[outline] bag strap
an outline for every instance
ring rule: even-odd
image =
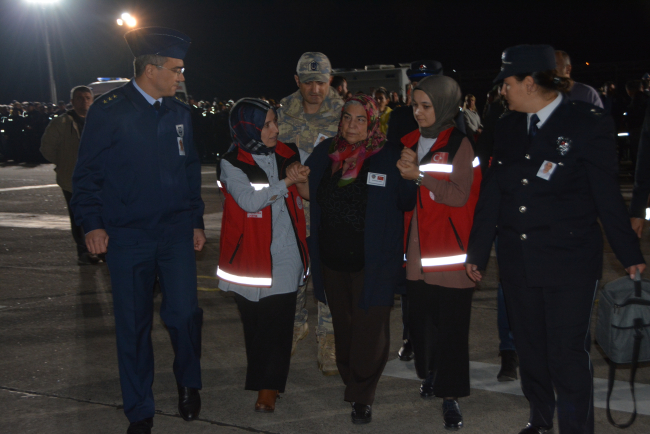
[[[613,390],[616,368],[617,364],[609,360],[609,366],[608,387],[606,409],[607,419],[612,425],[618,428],[626,428],[632,425],[636,419],[637,413],[634,385],[636,372],[640,353],[641,343],[643,336],[642,332],[643,326],[642,318],[636,318],[634,321],[635,334],[634,339],[633,358],[629,383],[634,407],[632,415],[626,423],[618,424],[613,420],[610,410],[610,398]]]

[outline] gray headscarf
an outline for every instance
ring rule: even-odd
[[[429,97],[433,106],[436,118],[434,124],[428,127],[420,127],[420,132],[423,137],[428,138],[437,138],[440,132],[457,125],[454,120],[458,114],[459,110],[459,104],[462,96],[460,88],[457,82],[452,78],[445,76],[429,76],[420,81],[414,90],[420,90],[426,93]]]

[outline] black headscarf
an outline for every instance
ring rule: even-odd
[[[269,110],[275,110],[270,104],[260,99],[250,98],[242,98],[235,103],[231,110],[229,118],[229,124],[233,142],[233,146],[237,146],[243,150],[252,154],[259,155],[267,155],[274,152],[274,148],[267,147],[261,140],[261,131],[266,121],[266,117]]]
[[[420,127],[420,132],[423,137],[428,138],[437,138],[441,132],[456,125],[454,120],[458,114],[460,108],[459,104],[462,96],[460,88],[457,82],[451,78],[446,76],[429,76],[420,81],[414,90],[420,90],[426,93],[429,97],[433,105],[435,116],[435,120],[434,124],[428,127]]]

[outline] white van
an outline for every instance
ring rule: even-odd
[[[104,94],[124,85],[130,81],[130,79],[117,77],[98,77],[97,81],[87,85],[93,92],[95,99]],[[184,101],[188,101],[186,86],[184,82],[181,82],[176,92],[176,96]]]

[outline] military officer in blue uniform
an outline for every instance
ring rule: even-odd
[[[180,82],[184,81],[184,58],[191,40],[180,32],[164,28],[148,27],[126,33],[125,38],[134,56],[135,78],[125,85],[98,98],[90,108],[81,140],[77,164],[74,172],[72,205],[77,224],[83,226],[89,252],[96,254],[105,253],[111,275],[120,377],[125,413],[130,422],[127,434],[150,433],[155,410],[152,389],[154,365],[151,337],[154,280],[158,274],[163,297],[160,315],[168,329],[175,354],[173,369],[179,393],[179,412],[186,421],[194,420],[199,416],[201,380],[200,363],[202,311],[198,306],[195,250],[201,250],[205,242],[203,218],[204,205],[200,193],[201,183],[200,162],[194,146],[189,106],[174,96]]]
[[[555,55],[552,47],[523,45],[507,49],[503,54],[503,65],[496,81],[505,80],[501,91],[512,111],[496,122],[493,159],[483,182],[468,246],[466,268],[469,276],[476,282],[487,264],[495,234],[499,237],[497,257],[508,314],[519,356],[522,389],[530,404],[530,422],[519,434],[541,434],[551,430],[556,406],[560,433],[594,433],[592,365],[590,359],[590,317],[603,263],[603,243],[599,219],[615,254],[630,275],[643,271],[645,266],[637,238],[632,230],[617,181],[617,161],[613,120],[589,104],[569,101],[562,93],[569,88],[566,80],[555,75]]]

